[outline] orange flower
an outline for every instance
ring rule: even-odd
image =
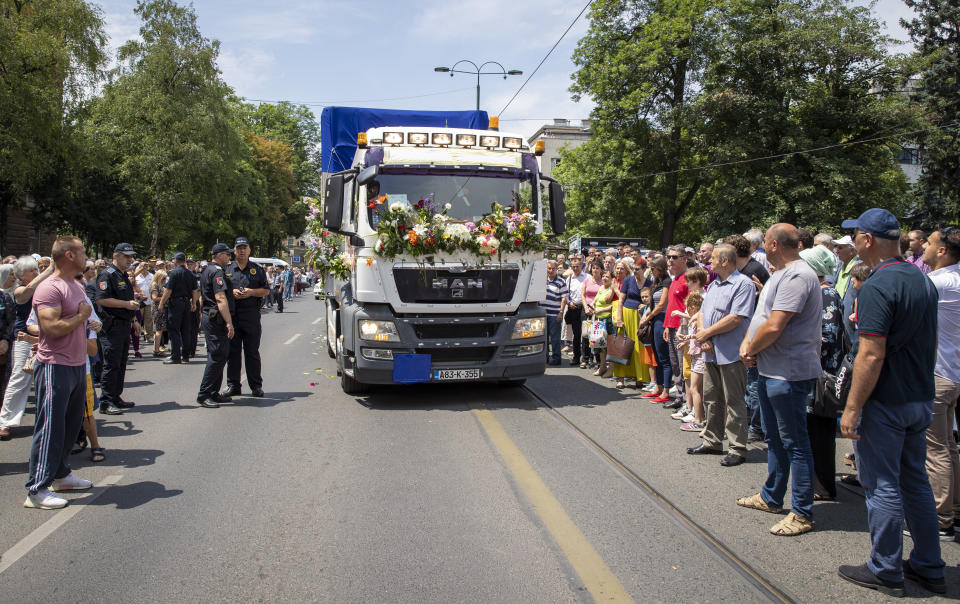
[[[366,260],[366,264],[367,266],[371,266],[373,262],[373,258],[367,258]]]
[[[408,231],[408,235],[409,241],[411,245],[415,245],[417,244],[418,236],[415,230],[412,229]]]
[[[388,197],[386,194],[382,194],[384,195],[381,195],[376,198],[378,202],[382,203],[386,201],[387,201]]]

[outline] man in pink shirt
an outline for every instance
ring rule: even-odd
[[[76,278],[83,270],[87,259],[83,243],[74,236],[64,236],[54,242],[51,255],[56,268],[53,274],[37,287],[32,300],[33,309],[37,316],[40,332],[35,369],[37,409],[35,427],[29,463],[28,496],[24,503],[27,508],[52,509],[65,507],[68,501],[50,492],[90,489],[92,482],[73,476],[67,461],[82,422],[85,403],[86,385],[85,371],[87,322],[92,310],[86,299],[84,288]]]

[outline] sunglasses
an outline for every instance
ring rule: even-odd
[[[669,259],[679,259],[682,257],[678,255],[667,255],[666,258]]]

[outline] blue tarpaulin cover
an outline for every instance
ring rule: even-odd
[[[394,383],[409,384],[426,382],[430,381],[431,363],[432,358],[430,354],[394,354],[393,379]]]
[[[330,106],[323,109],[321,115],[321,171],[326,172],[338,172],[349,168],[355,155],[357,134],[374,127],[397,126],[449,127],[455,128],[486,129],[490,126],[487,111],[427,111],[382,109],[351,107]]]

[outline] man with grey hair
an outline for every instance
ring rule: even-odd
[[[699,247],[698,261],[706,268],[710,269],[710,260],[712,256],[715,245],[709,242],[703,242]]]
[[[723,244],[715,247],[709,262],[717,276],[706,288],[702,307],[703,327],[694,337],[704,350],[705,369],[704,374],[703,400],[706,411],[706,424],[701,445],[687,449],[688,454],[721,454],[724,429],[730,444],[730,451],[721,461],[721,465],[729,467],[742,464],[746,459],[749,416],[745,401],[746,368],[739,356],[739,349],[755,306],[755,288],[752,281],[738,271],[736,249],[731,244]]]
[[[826,232],[822,232],[817,234],[814,238],[814,244],[825,247],[832,252],[833,245],[833,241],[835,237],[832,233]]]
[[[764,232],[754,227],[743,234],[751,244],[751,257],[762,265],[770,273],[770,264],[766,256],[764,249]]]

